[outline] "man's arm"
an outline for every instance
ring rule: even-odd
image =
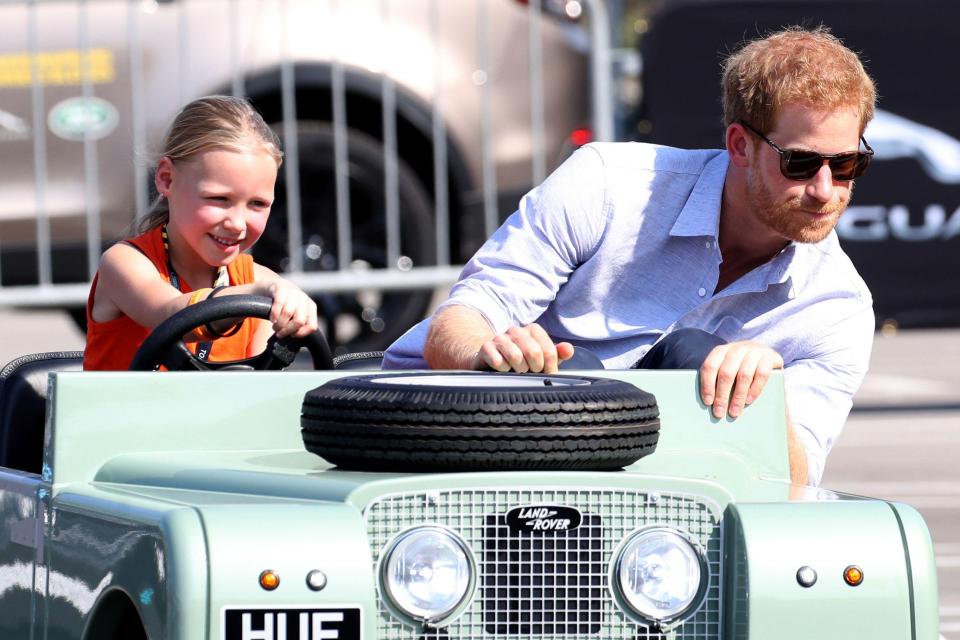
[[[535,323],[522,327],[512,327],[502,334],[496,336],[487,321],[478,311],[463,305],[450,305],[438,311],[431,322],[424,345],[423,356],[432,369],[476,369],[489,368],[500,371],[556,373],[559,362],[570,358],[573,353],[573,346],[565,342],[555,344],[541,327]]]
[[[493,331],[482,314],[472,308],[461,305],[450,305],[438,311],[432,319],[423,348],[424,358],[432,369],[473,369],[477,354],[483,344],[494,337]]]
[[[791,480],[794,484],[807,485],[809,481],[807,455],[805,448],[796,433],[795,428],[788,411],[786,416],[787,428],[787,441]]]
[[[576,268],[593,255],[603,238],[608,219],[605,203],[605,170],[599,151],[589,146],[578,150],[550,175],[544,183],[523,197],[519,207],[465,265],[459,281],[452,287],[449,300],[430,320],[415,327],[387,349],[383,365],[393,368],[409,365],[465,369],[488,367],[503,371],[554,371],[550,363],[557,347],[539,326],[528,324],[543,315]],[[560,345],[557,360],[567,358],[567,347]],[[483,362],[476,359],[483,352]]]

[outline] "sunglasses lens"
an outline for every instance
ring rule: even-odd
[[[794,180],[807,180],[815,176],[822,166],[824,158],[822,155],[813,152],[799,151],[785,151],[782,157],[781,170],[786,178]],[[863,175],[870,163],[871,156],[867,153],[857,152],[829,158],[829,164],[833,178],[840,181],[847,181],[855,179]]]
[[[817,175],[823,165],[824,160],[828,161],[831,173],[833,179],[839,181],[851,181],[863,175],[869,166],[873,152],[861,135],[860,141],[868,148],[866,152],[859,151],[834,155],[823,155],[813,151],[783,149],[748,124],[740,122],[745,127],[773,149],[780,157],[780,171],[785,178],[798,181],[806,181]]]
[[[852,153],[829,159],[830,168],[833,175],[834,179],[844,181],[852,180],[859,175],[858,169],[860,165],[859,160],[860,153]]]
[[[853,179],[860,177],[866,172],[870,164],[872,156],[870,153],[865,153],[861,152],[857,154],[857,160],[855,169]]]
[[[813,177],[819,170],[822,165],[823,159],[821,155],[813,152],[790,150],[784,152],[781,158],[781,172],[786,178],[794,180],[807,180]]]

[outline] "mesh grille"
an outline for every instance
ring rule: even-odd
[[[447,527],[459,533],[473,552],[479,573],[473,599],[465,611],[441,630],[415,629],[398,621],[378,598],[381,627],[379,637],[389,639],[565,638],[592,636],[605,639],[658,640],[666,638],[704,640],[720,638],[721,623],[720,597],[722,544],[719,507],[707,499],[682,494],[629,491],[618,489],[572,490],[533,488],[510,490],[465,490],[384,495],[367,505],[365,516],[374,565],[392,537],[409,527],[431,524]],[[666,525],[683,530],[705,550],[710,581],[703,601],[692,615],[662,630],[629,619],[613,600],[609,582],[610,565],[616,548],[629,533],[648,525]],[[510,531],[504,515],[516,506],[545,505],[576,507],[583,515],[583,522],[576,530],[533,534]]]

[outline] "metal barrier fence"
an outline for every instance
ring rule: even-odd
[[[182,104],[209,92],[249,96],[281,136],[286,157],[268,233],[254,249],[254,255],[312,293],[407,290],[447,285],[456,280],[460,264],[515,206],[520,195],[545,177],[588,133],[569,134],[589,124],[594,140],[614,139],[609,23],[604,0],[466,0],[454,3],[439,0],[75,0],[0,1],[0,193],[0,306],[83,306],[102,251],[150,207],[151,166],[147,154],[160,146],[163,129]]]

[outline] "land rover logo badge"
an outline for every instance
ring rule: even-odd
[[[578,528],[582,522],[582,514],[576,509],[571,507],[551,505],[528,505],[514,508],[506,513],[506,521],[511,533],[529,532],[570,531]]]
[[[103,99],[91,96],[71,98],[58,103],[50,110],[47,120],[50,130],[60,138],[73,141],[82,141],[86,138],[92,140],[98,140],[104,138],[114,131],[119,121],[119,115],[115,106]]]

